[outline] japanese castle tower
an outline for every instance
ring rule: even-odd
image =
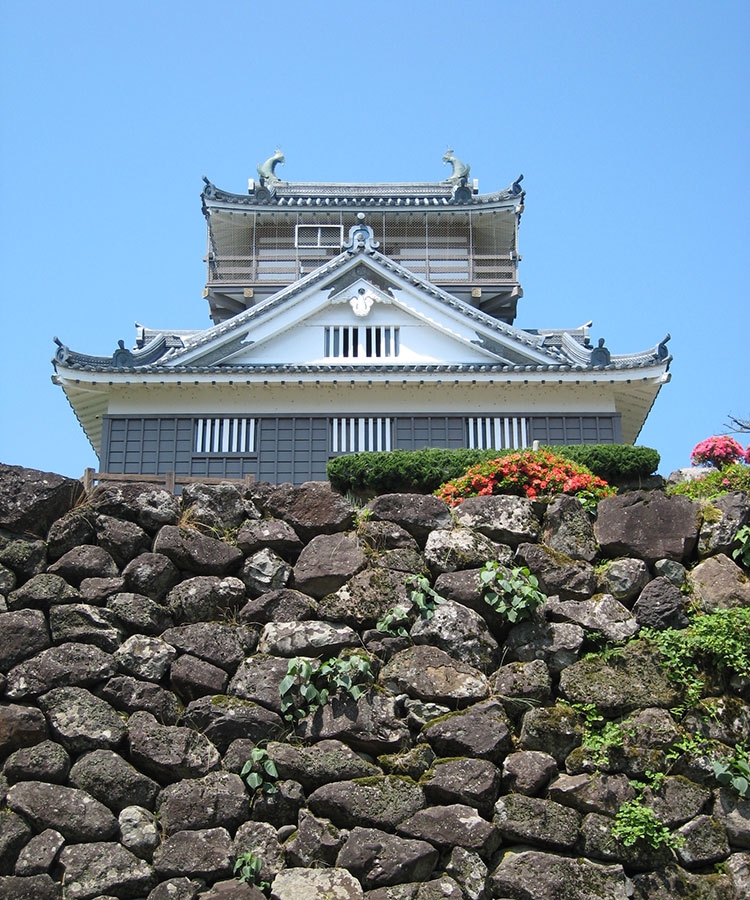
[[[206,297],[213,326],[201,331],[153,330],[138,326],[135,349],[120,347],[108,358],[77,353],[57,340],[54,382],[61,386],[100,460],[101,472],[238,478],[297,483],[324,479],[329,458],[350,452],[431,447],[516,448],[541,444],[634,443],[662,385],[669,380],[668,336],[651,350],[619,356],[589,342],[588,326],[570,330],[514,328],[521,289],[518,278],[518,229],[525,199],[520,177],[506,189],[482,195],[466,166],[448,150],[443,161],[452,165],[452,176],[441,182],[377,184],[296,183],[281,181],[275,171],[284,158],[279,151],[259,168],[246,194],[227,193],[206,180],[201,198],[208,231]]]

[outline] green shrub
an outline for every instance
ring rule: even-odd
[[[652,448],[622,444],[578,445],[550,446],[545,448],[556,454],[586,467],[594,474],[611,483],[636,480],[640,478],[645,478],[656,472],[660,462],[660,454]]]
[[[357,700],[373,682],[374,678],[369,659],[364,653],[355,652],[350,654],[331,658],[323,662],[297,657],[290,660],[287,667],[287,674],[282,680],[279,687],[282,715],[287,721],[294,722],[325,705],[331,696],[343,692]]]
[[[531,618],[535,612],[547,599],[546,595],[540,590],[537,578],[525,567],[505,567],[494,561],[486,563],[480,572],[480,580],[482,584],[482,599],[503,619],[513,624]]]
[[[709,500],[733,491],[742,491],[750,493],[750,466],[741,464],[731,464],[720,470],[706,470],[706,474],[686,482],[668,487],[667,494],[672,495],[683,495],[695,500],[705,499]]]
[[[483,450],[427,448],[413,451],[401,450],[360,453],[337,457],[329,461],[327,471],[328,477],[334,488],[342,493],[349,491],[377,494],[407,492],[432,493],[444,483],[463,475],[469,467],[485,460],[495,459],[517,451],[509,450]],[[598,445],[563,445],[545,448],[556,455],[585,466],[595,475],[610,482],[627,481],[651,475],[659,465],[659,454],[650,448],[616,444]]]
[[[625,846],[633,846],[639,839],[655,849],[664,846],[671,848],[679,846],[682,841],[678,836],[672,834],[667,826],[662,823],[651,809],[643,805],[640,800],[630,800],[623,803],[619,808],[615,817],[615,823],[612,832]]]

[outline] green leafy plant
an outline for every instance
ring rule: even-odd
[[[343,692],[357,700],[374,681],[374,677],[368,657],[360,653],[353,653],[347,656],[334,657],[323,662],[298,657],[290,660],[285,677],[281,681],[279,688],[282,715],[289,721],[296,721],[325,705],[332,694]]]
[[[651,809],[643,804],[641,800],[634,799],[624,802],[619,808],[615,817],[615,822],[612,832],[625,846],[632,846],[639,840],[643,841],[653,848],[665,847],[674,848],[680,845],[683,841],[677,836],[672,834],[667,826],[662,823]]]
[[[599,712],[594,704],[588,703],[576,703],[572,706],[584,717],[584,732],[582,740],[582,744],[595,766],[600,767],[606,765],[609,755],[609,751],[615,747],[621,747],[629,730],[620,723],[607,720]]]
[[[409,610],[403,606],[397,605],[390,607],[376,623],[376,629],[381,632],[389,634],[393,636],[408,637],[408,626],[410,622]]]
[[[494,561],[485,563],[479,575],[482,586],[482,598],[496,613],[509,622],[514,624],[525,619],[531,618],[534,613],[546,600],[546,596],[539,588],[538,579],[525,567],[506,567]]]
[[[240,774],[245,780],[248,786],[253,792],[260,791],[266,794],[276,793],[278,789],[275,782],[278,777],[278,772],[275,764],[265,749],[256,747],[252,750],[250,759],[244,765]]]
[[[738,546],[732,550],[732,557],[746,568],[750,568],[750,525],[745,525],[738,530],[735,536],[735,541]]]
[[[668,487],[666,493],[670,495],[683,495],[695,500],[705,499],[710,500],[728,493],[738,491],[750,493],[750,465],[735,463],[724,467],[720,470],[707,470],[706,474],[682,483]]]
[[[730,786],[743,798],[750,799],[750,761],[746,752],[737,749],[733,758],[728,761],[722,759],[714,760],[712,764],[715,778],[722,785]]]
[[[432,588],[428,579],[422,575],[411,575],[407,580],[407,585],[411,588],[409,596],[412,606],[421,618],[428,620],[433,617],[436,606],[445,602],[444,598]],[[377,630],[396,636],[408,637],[408,627],[412,620],[412,612],[406,607],[402,605],[395,605],[387,610],[376,624]]]
[[[616,494],[616,490],[585,467],[545,450],[535,451],[518,451],[479,463],[468,469],[465,474],[442,485],[434,494],[454,506],[470,497],[506,494],[526,497],[530,499],[564,493],[577,496],[586,506],[595,506],[599,499]]]
[[[262,862],[261,858],[251,851],[245,851],[237,857],[233,869],[233,873],[238,880],[245,883],[256,886],[261,890],[265,891],[270,888],[270,883],[261,879]]]

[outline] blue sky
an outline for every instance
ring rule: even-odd
[[[0,461],[78,476],[97,461],[60,389],[51,385],[53,335],[80,352],[111,354],[121,338],[132,345],[135,320],[151,327],[200,328],[210,325],[203,291],[205,232],[199,197],[203,174],[222,189],[242,193],[257,164],[281,146],[288,160],[278,174],[291,181],[438,181],[449,174],[440,161],[447,146],[470,165],[483,193],[506,187],[522,171],[527,195],[520,235],[524,294],[516,323],[520,327],[576,327],[592,318],[592,340],[604,337],[613,353],[646,350],[671,332],[672,382],[663,388],[638,442],[660,450],[663,474],[688,463],[693,444],[724,429],[729,415],[750,417],[746,369],[750,331],[748,314],[750,6],[747,2],[643,2],[422,2],[229,2],[0,0],[2,123],[0,248],[4,273]]]

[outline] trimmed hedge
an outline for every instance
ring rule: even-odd
[[[360,453],[333,458],[328,464],[327,473],[332,486],[341,492],[390,493],[412,492],[417,493],[432,493],[445,482],[463,475],[469,467],[484,460],[497,458],[511,451],[426,448],[414,451],[400,450]],[[658,452],[649,448],[626,445],[601,445],[567,445],[544,447],[557,455],[586,466],[592,473],[609,482],[618,482],[651,475],[659,465],[660,458]]]

